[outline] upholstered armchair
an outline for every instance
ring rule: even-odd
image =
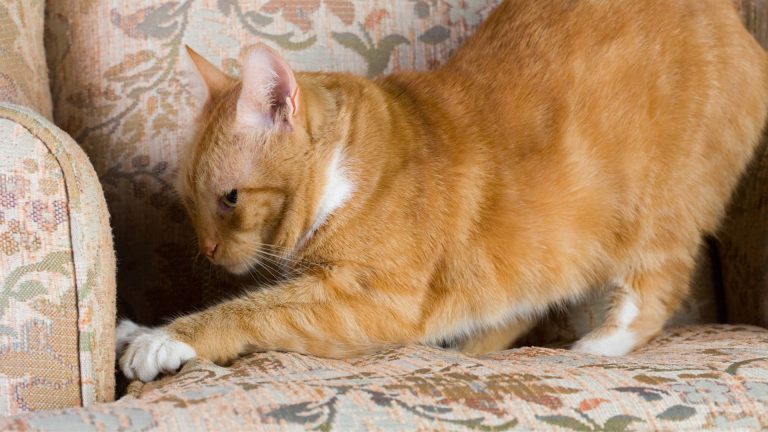
[[[666,331],[645,348],[619,359],[573,353],[562,348],[600,320],[604,297],[596,296],[565,311],[555,311],[519,344],[524,346],[482,357],[469,357],[452,351],[413,346],[348,360],[331,360],[289,353],[268,352],[248,355],[226,367],[202,361],[190,361],[179,373],[150,383],[126,382],[115,370],[114,326],[118,315],[149,325],[232,294],[251,281],[238,280],[194,259],[193,235],[172,187],[179,155],[191,136],[190,90],[180,56],[186,43],[235,76],[240,47],[259,41],[279,50],[297,70],[335,70],[373,76],[397,70],[432,68],[444,61],[500,0],[136,0],[4,0],[0,5],[0,414],[1,430],[163,430],[342,429],[543,429],[578,430],[768,428],[768,192],[768,151],[764,143],[736,194],[723,229],[703,246],[691,295]],[[768,47],[768,0],[736,1],[749,28],[763,45]]]

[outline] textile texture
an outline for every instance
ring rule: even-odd
[[[85,405],[114,399],[114,326],[115,266],[108,218],[101,188],[85,154],[68,136],[30,109],[0,103],[0,416],[24,411]]]
[[[717,429],[754,430],[768,427],[768,330],[759,327],[715,326],[681,327],[665,333],[650,345],[629,356],[620,358],[595,357],[564,350],[532,347],[513,350],[482,357],[469,357],[453,352],[421,347],[405,347],[351,360],[330,360],[288,353],[250,354],[226,368],[199,362],[188,363],[178,375],[142,386],[133,385],[131,394],[117,402],[84,409],[62,410],[0,420],[1,430],[143,430],[174,431],[203,430],[537,430],[583,431],[590,430],[697,430]]]
[[[31,107],[48,118],[52,118],[52,107],[43,41],[44,15],[45,0],[5,0],[0,3],[0,102],[7,102]]]

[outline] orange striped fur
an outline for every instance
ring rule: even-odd
[[[215,264],[243,273],[275,259],[291,277],[275,285],[175,320],[155,331],[122,325],[120,339],[129,345],[120,363],[128,375],[148,380],[194,355],[223,363],[248,350],[285,350],[332,357],[352,356],[392,345],[465,339],[464,351],[475,354],[504,348],[552,305],[568,303],[607,283],[621,287],[605,323],[576,344],[576,350],[616,356],[630,351],[655,336],[685,295],[701,236],[717,228],[729,196],[753,152],[768,112],[768,57],[744,28],[730,0],[510,0],[503,2],[447,64],[431,72],[398,73],[374,80],[338,73],[294,73],[276,53],[261,45],[244,51],[243,82],[227,76],[192,52],[201,83],[200,133],[180,169],[179,188],[204,250]],[[159,335],[184,348],[174,361],[159,360]],[[234,207],[221,202],[234,188],[238,191]]]

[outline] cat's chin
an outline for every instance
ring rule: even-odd
[[[239,263],[241,264],[222,265],[226,271],[235,275],[239,276],[245,274],[250,270],[251,266],[245,263]]]

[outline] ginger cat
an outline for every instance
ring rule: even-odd
[[[190,50],[199,80],[199,135],[180,168],[178,189],[196,229],[202,252],[215,264],[240,274],[265,263],[279,263],[290,276],[278,283],[150,330],[125,320],[119,327],[120,366],[128,377],[148,381],[196,356],[223,363],[249,350],[282,350],[334,357],[352,356],[394,345],[464,339],[464,352],[480,353],[504,348],[552,305],[567,303],[604,284],[620,286],[606,322],[575,344],[574,350],[601,355],[625,355],[657,334],[685,295],[701,235],[716,230],[732,190],[753,152],[768,114],[768,56],[744,28],[730,0],[508,0],[502,3],[448,63],[431,72],[398,73],[374,80],[338,73],[295,73],[278,54],[261,44],[244,51],[241,81],[228,76]]]

